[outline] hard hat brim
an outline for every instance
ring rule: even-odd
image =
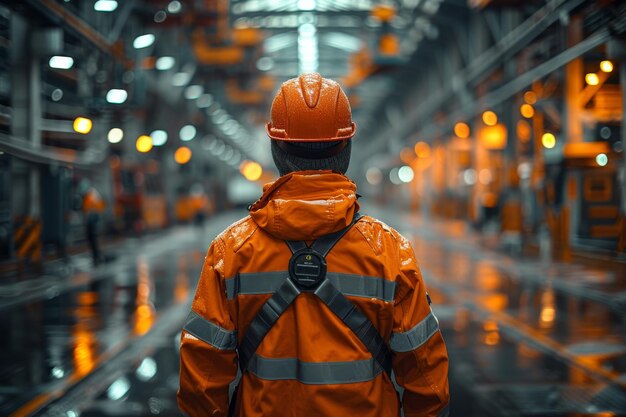
[[[356,123],[352,122],[350,128],[344,129],[338,129],[337,133],[334,137],[322,138],[290,138],[285,130],[271,127],[271,122],[266,123],[266,133],[270,139],[279,141],[294,142],[323,142],[340,141],[350,139],[356,134]],[[349,134],[341,134],[348,130]]]

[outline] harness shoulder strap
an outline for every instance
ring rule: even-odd
[[[314,242],[311,247],[313,249],[319,253],[325,258],[330,251],[335,245],[352,227],[356,223],[363,217],[363,214],[357,212],[355,213],[351,222],[346,228],[340,230],[330,234],[321,237]]]

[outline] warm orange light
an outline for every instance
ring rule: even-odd
[[[143,335],[147,333],[152,327],[154,323],[156,314],[152,306],[148,304],[140,304],[137,308],[135,312],[134,333],[138,335]]]
[[[599,78],[597,74],[595,73],[589,73],[585,75],[585,80],[587,84],[591,86],[595,86],[599,84]]]
[[[603,60],[602,62],[601,60],[600,67],[601,71],[606,72],[604,73],[609,73],[613,71],[614,67],[612,62],[608,60]]]
[[[401,151],[400,156],[401,160],[406,164],[410,164],[415,158],[416,155],[415,155],[414,151],[410,148],[406,147]]]
[[[263,171],[262,166],[256,162],[252,161],[244,161],[240,167],[240,171],[244,177],[250,181],[256,181],[262,177]]]
[[[542,136],[542,144],[545,148],[550,149],[554,148],[556,145],[556,138],[554,134],[547,132],[549,133],[544,133]]]
[[[189,162],[192,156],[192,152],[189,148],[185,146],[180,146],[176,151],[174,155],[174,158],[177,163],[183,165]]]
[[[142,135],[137,139],[136,144],[136,150],[142,153],[146,153],[150,151],[152,149],[153,145],[152,139],[150,136],[146,135]]]
[[[524,143],[530,142],[532,130],[528,122],[524,120],[519,120],[516,127],[517,136],[520,141]]]
[[[77,117],[73,122],[73,128],[77,133],[86,134],[87,134],[92,130],[93,124],[92,120],[88,118],[82,117]]]
[[[482,128],[478,131],[478,139],[486,149],[495,150],[500,150],[506,147],[508,132],[506,128],[503,124],[496,124],[492,126],[486,126]]]
[[[415,144],[414,150],[418,157],[424,159],[429,157],[431,153],[431,151],[430,146],[426,143],[422,141],[419,142]]]
[[[523,104],[520,108],[520,112],[523,117],[527,118],[531,118],[535,115],[535,111],[532,105],[528,104]]]
[[[483,113],[482,118],[483,122],[488,126],[494,126],[498,123],[498,118],[495,112],[488,110]]]
[[[454,132],[457,137],[464,139],[469,137],[470,135],[470,129],[469,125],[463,122],[459,122],[455,124],[454,128]]]
[[[524,93],[524,101],[528,104],[532,105],[536,103],[537,101],[537,96],[535,92],[531,91],[528,91]]]
[[[493,346],[498,344],[500,340],[500,336],[499,332],[491,332],[486,335],[484,340],[486,345]]]

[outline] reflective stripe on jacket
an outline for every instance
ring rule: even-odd
[[[260,308],[287,277],[287,267],[291,254],[284,240],[312,240],[348,226],[358,208],[355,184],[344,176],[327,170],[291,173],[264,187],[264,195],[252,207],[249,216],[234,224],[214,240],[209,249],[190,313],[181,337],[181,369],[178,402],[183,413],[189,416],[226,416],[228,408],[228,387],[237,375],[237,345]],[[400,405],[393,384],[374,362],[372,355],[351,330],[312,294],[303,292],[289,307],[266,336],[242,377],[237,398],[236,415],[242,417],[321,416],[398,417]],[[378,220],[365,216],[356,223],[327,256],[328,277],[337,288],[360,308],[376,327],[393,352],[393,370],[398,384],[404,388],[402,406],[407,417],[446,416],[449,397],[447,353],[437,320],[428,304],[425,287],[409,242],[397,232]]]

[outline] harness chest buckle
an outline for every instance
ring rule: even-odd
[[[289,262],[289,276],[299,289],[307,291],[313,290],[319,286],[326,276],[327,266],[326,262],[322,254],[311,248],[307,247],[297,251],[292,256]]]

